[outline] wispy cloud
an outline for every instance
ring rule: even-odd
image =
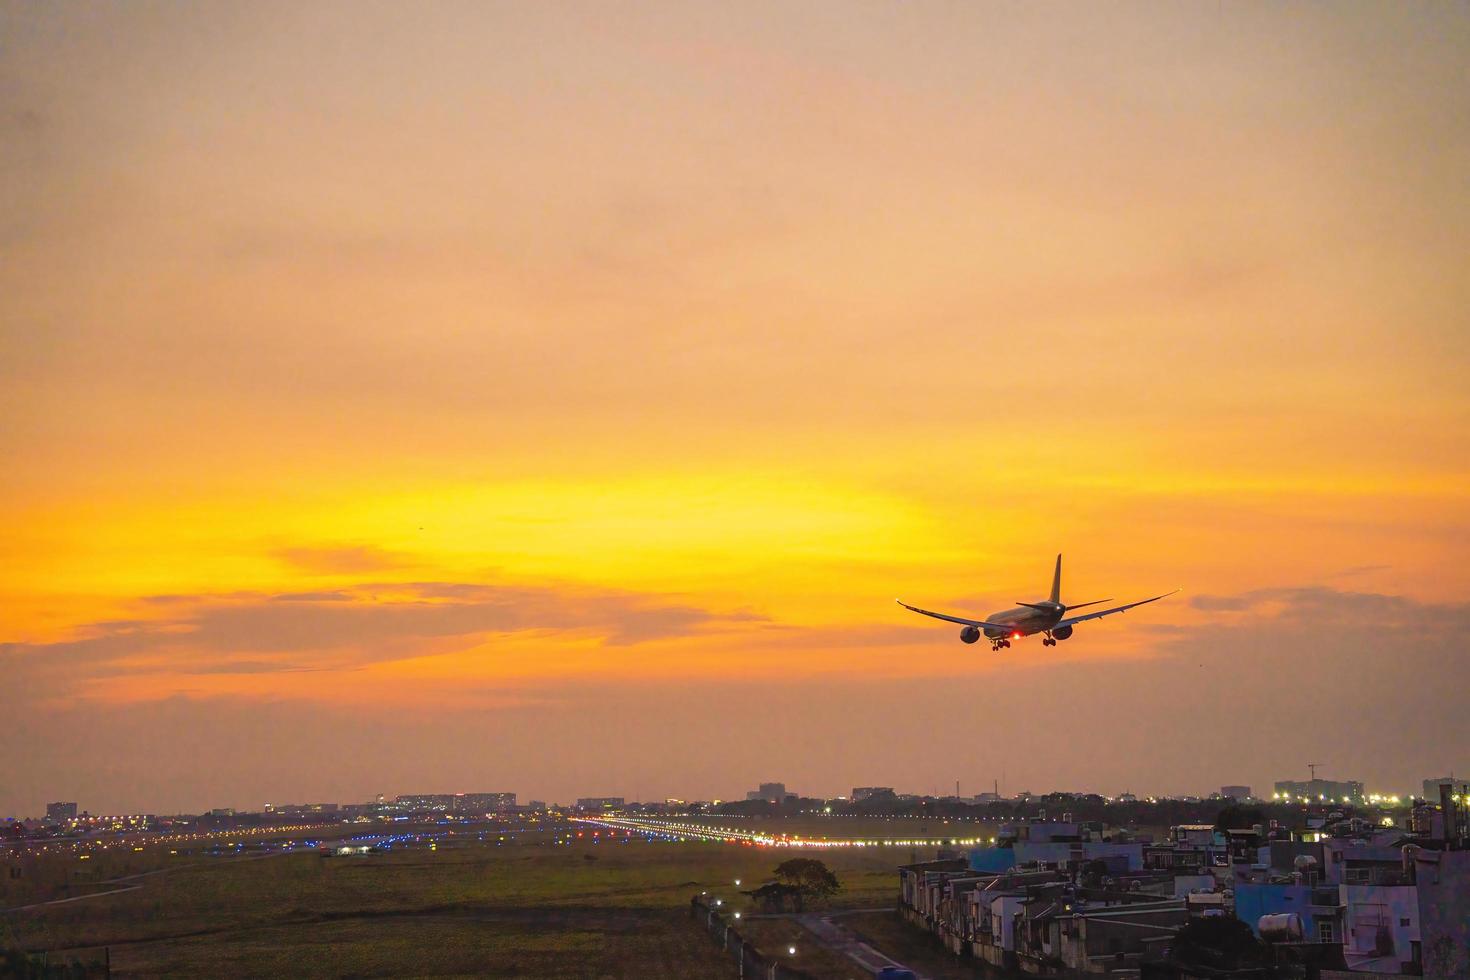
[[[0,643],[0,662],[58,695],[86,681],[127,674],[249,674],[356,668],[368,664],[430,655],[492,643],[497,636],[526,633],[591,637],[607,646],[629,646],[651,641],[714,631],[760,618],[749,612],[720,613],[657,595],[560,587],[450,582],[389,583],[376,582],[323,592],[202,594],[153,597],[152,605],[168,609],[162,618],[98,621],[76,629],[75,637],[52,643]]]
[[[1201,611],[1235,613],[1251,612],[1299,623],[1319,623],[1327,621],[1360,625],[1374,625],[1384,628],[1425,623],[1464,615],[1466,607],[1459,604],[1425,604],[1406,596],[1339,590],[1324,586],[1265,588],[1230,595],[1201,595],[1190,598],[1190,606]]]
[[[409,556],[371,545],[342,545],[318,547],[286,547],[277,549],[272,553],[275,558],[294,569],[311,573],[330,574],[354,574],[389,571],[410,565]]]

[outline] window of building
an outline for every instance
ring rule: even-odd
[[[1406,927],[1411,925],[1411,919],[1407,917],[1402,917],[1398,920],[1401,927]]]
[[[1334,930],[1333,923],[1329,921],[1318,922],[1318,941],[1321,943],[1330,944],[1335,942]]]

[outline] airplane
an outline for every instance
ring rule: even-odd
[[[915,613],[964,626],[959,636],[964,643],[973,644],[983,635],[991,642],[993,651],[1010,647],[1013,640],[1038,633],[1044,634],[1043,644],[1052,646],[1071,637],[1075,624],[1121,612],[1174,595],[1178,590],[1109,609],[1073,616],[1067,615],[1070,611],[1110,601],[1106,599],[1071,605],[1063,604],[1060,600],[1062,557],[1058,554],[1049,599],[1033,603],[1019,602],[1016,608],[995,613],[982,620],[959,617],[922,609],[897,600],[900,605]]]

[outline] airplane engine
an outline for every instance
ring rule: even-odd
[[[968,626],[963,628],[960,634],[961,640],[967,644],[972,644],[978,641],[981,634],[979,628],[972,626]]]
[[[1075,627],[1069,626],[1063,626],[1052,631],[1052,636],[1057,640],[1067,640],[1072,634]]]

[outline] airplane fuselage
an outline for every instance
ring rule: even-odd
[[[986,628],[982,630],[983,636],[993,640],[1031,635],[1048,631],[1060,621],[1066,611],[1064,606],[1041,600],[1034,607],[1021,606],[987,615],[985,621],[1005,625],[1007,629]]]

